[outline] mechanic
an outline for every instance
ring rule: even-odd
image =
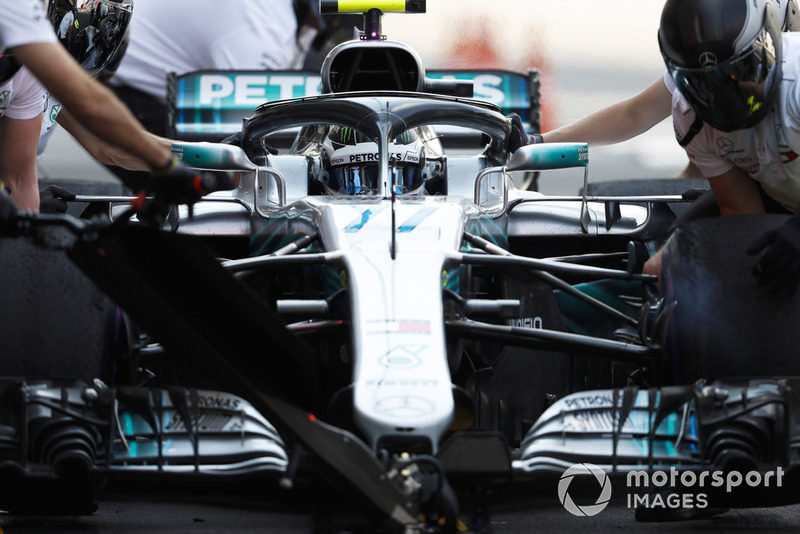
[[[227,9],[220,2],[212,0],[136,0],[136,16],[132,22],[130,43],[115,74],[109,82],[112,89],[149,131],[162,136],[167,136],[167,108],[168,76],[172,73],[179,75],[198,70],[279,70],[299,68],[309,44],[306,35],[300,41],[299,26],[293,0],[239,0],[235,9]]]
[[[642,91],[631,97],[597,111],[575,122],[541,134],[529,136],[528,142],[563,142],[580,141],[597,146],[613,144],[625,141],[644,133],[671,115],[672,99],[674,84],[669,73],[665,71],[664,75],[658,78]],[[771,0],[779,16],[781,31],[797,31],[800,27],[800,10],[796,0]],[[692,160],[676,177],[681,178],[705,178]]]
[[[176,177],[187,177],[196,175],[172,156],[171,150],[146,133],[129,111],[109,90],[93,79],[69,54],[59,42],[40,0],[0,0],[3,15],[0,19],[0,50],[7,65],[2,70],[19,70],[4,85],[2,91],[4,106],[14,108],[11,116],[0,116],[0,179],[12,188],[12,197],[20,208],[35,211],[40,207],[36,185],[36,152],[41,128],[42,92],[33,97],[30,91],[41,91],[27,80],[31,74],[76,117],[80,117],[82,125],[95,135],[139,158],[157,175]],[[38,114],[31,116],[29,111],[19,116],[17,110],[37,99]]]
[[[766,233],[749,246],[748,253],[761,255],[753,270],[760,284],[774,291],[784,288],[792,295],[800,284],[800,166],[797,156],[800,147],[800,83],[796,80],[800,69],[800,33],[781,33],[781,20],[771,0],[742,0],[723,2],[719,0],[668,0],[663,10],[659,35],[659,45],[672,81],[672,115],[677,139],[693,162],[708,180],[721,215],[734,215],[777,212],[793,214],[784,225]],[[659,275],[662,249],[645,264],[644,273]]]
[[[127,48],[130,22],[133,14],[133,0],[97,0],[100,4],[75,4],[80,0],[50,0],[47,9],[48,18],[63,45],[90,75],[102,82],[106,82],[114,73]],[[63,126],[95,159],[104,164],[121,166],[127,169],[146,171],[149,167],[141,159],[118,148],[95,136],[67,111],[63,109],[59,101],[46,91],[42,123],[42,130],[38,147],[38,158],[43,154],[57,123]],[[147,133],[155,141],[167,148],[171,148],[172,141]],[[67,33],[63,28],[65,19],[75,20],[77,15],[79,24],[72,23]],[[87,55],[87,49],[93,51],[92,55]],[[95,32],[94,28],[101,28],[101,32]]]
[[[309,8],[311,0],[238,0],[235,8],[227,8],[217,0],[136,0],[136,17],[132,20],[130,43],[114,75],[109,81],[109,86],[149,132],[161,137],[169,137],[168,76],[172,73],[178,75],[201,70],[283,70],[300,68],[315,35],[313,10]],[[108,169],[129,182],[138,182],[145,178],[142,173],[130,172],[117,165]]]
[[[620,141],[644,131],[659,121],[664,113],[664,94],[671,94],[671,108],[677,140],[686,151],[690,161],[708,179],[720,213],[724,215],[779,212],[796,214],[782,227],[765,235],[750,247],[749,252],[755,254],[768,249],[753,269],[761,284],[775,290],[785,287],[793,294],[800,283],[800,215],[795,212],[800,198],[800,162],[794,162],[794,149],[800,150],[800,109],[789,104],[797,101],[799,88],[794,75],[799,70],[800,34],[779,32],[796,29],[798,22],[797,8],[793,1],[764,0],[727,2],[723,4],[720,0],[668,0],[662,13],[659,42],[667,68],[663,83],[659,79],[637,96],[600,111],[574,124],[528,139],[518,133],[519,125],[514,117],[511,148],[518,142],[566,141],[580,138],[599,145]],[[725,35],[682,33],[683,27],[728,28]],[[659,275],[662,248],[645,264],[644,273]],[[709,195],[701,208],[684,212],[681,222],[695,216],[714,201]],[[716,54],[714,63],[699,65],[698,58],[703,52]],[[715,47],[714,38],[730,47],[724,52]],[[726,82],[732,75],[741,81],[736,88]],[[723,155],[718,152],[719,143],[732,146]],[[752,92],[753,84],[760,84],[762,92]],[[627,120],[613,119],[618,114]]]

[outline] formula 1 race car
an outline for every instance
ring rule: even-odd
[[[609,474],[658,469],[788,470],[798,463],[797,362],[791,359],[798,300],[759,290],[742,249],[750,236],[777,223],[776,216],[704,219],[680,227],[667,241],[661,281],[641,273],[643,261],[666,240],[678,206],[692,201],[693,195],[597,196],[588,193],[588,145],[581,143],[532,144],[509,150],[514,124],[499,105],[473,98],[473,82],[453,73],[430,79],[413,49],[380,36],[381,2],[365,12],[362,39],[341,44],[324,60],[319,94],[269,101],[246,116],[234,141],[201,141],[206,114],[221,117],[238,87],[250,96],[267,75],[248,73],[198,73],[178,80],[178,129],[196,137],[173,146],[184,162],[203,171],[203,197],[193,185],[154,181],[146,199],[95,198],[82,217],[2,211],[4,242],[25,239],[70,258],[112,302],[110,328],[97,330],[98,348],[32,360],[24,354],[4,355],[0,392],[0,509],[16,512],[91,513],[105,480],[264,476],[280,487],[328,486],[369,522],[371,531],[450,532],[479,529],[480,498],[487,489],[561,475],[573,465],[592,463]],[[524,187],[534,174],[566,167],[584,173],[581,195],[550,197]],[[192,94],[209,109],[183,113]],[[52,374],[65,355],[71,372]],[[414,1],[404,9],[424,13],[425,1]],[[345,3],[322,0],[323,13]],[[106,319],[104,306],[84,311]],[[199,98],[204,89],[217,97]]]

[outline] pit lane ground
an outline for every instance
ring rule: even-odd
[[[89,516],[55,516],[45,517],[0,515],[0,534],[59,533],[123,534],[147,532],[153,534],[212,533],[313,533],[311,504],[303,497],[296,497],[282,490],[271,490],[261,486],[250,487],[224,482],[209,484],[195,484],[178,488],[169,484],[141,484],[110,486],[102,497],[97,512]],[[554,486],[546,491],[498,490],[492,496],[488,530],[494,534],[535,532],[542,533],[583,532],[604,534],[626,532],[671,533],[730,532],[797,532],[800,521],[800,504],[772,508],[734,509],[711,518],[676,522],[648,523],[637,522],[624,494],[615,495],[606,509],[592,517],[576,517],[567,512],[558,500]]]

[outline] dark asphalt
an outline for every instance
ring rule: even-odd
[[[221,481],[217,484],[197,484],[179,489],[171,485],[137,483],[131,486],[119,485],[106,488],[95,514],[87,516],[57,516],[45,517],[0,515],[0,534],[64,533],[121,534],[147,532],[153,534],[212,533],[313,533],[312,506],[302,493],[295,496],[284,491],[252,483],[241,485]],[[734,509],[711,518],[677,522],[649,523],[637,522],[624,494],[615,495],[608,507],[594,517],[575,517],[565,510],[556,499],[556,486],[554,481],[552,491],[542,488],[535,492],[500,489],[490,498],[489,531],[496,534],[581,532],[606,534],[623,532],[675,533],[726,532],[797,532],[800,524],[800,505],[750,509]],[[338,519],[339,528],[347,524]]]

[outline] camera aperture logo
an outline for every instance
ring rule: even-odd
[[[609,478],[604,471],[595,465],[587,463],[576,464],[568,468],[562,475],[558,485],[558,496],[561,503],[567,511],[576,516],[593,516],[598,514],[604,510],[610,502],[612,490],[611,483]],[[600,489],[600,493],[594,505],[577,505],[567,491],[575,476],[584,476],[586,475],[593,475],[599,484]]]
[[[784,471],[780,466],[773,471],[751,471],[744,473],[737,471],[681,470],[671,466],[668,470],[657,470],[653,471],[633,470],[626,473],[627,508],[702,509],[709,506],[707,490],[712,489],[729,494],[743,486],[751,488],[764,487],[782,487]],[[611,481],[606,472],[596,465],[587,462],[570,466],[562,475],[558,484],[558,496],[561,503],[568,512],[576,516],[591,517],[603,511],[610,503],[612,491]],[[582,505],[577,504],[570,495],[569,489],[575,477],[587,477],[590,474],[598,483],[599,495],[594,504]],[[582,498],[594,496],[592,486],[581,487]]]

